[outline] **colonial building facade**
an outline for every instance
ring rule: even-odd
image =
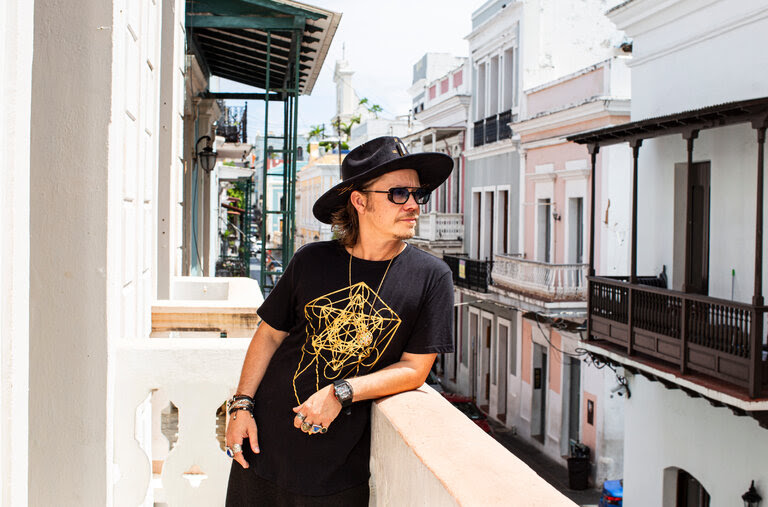
[[[752,480],[763,499],[768,491],[768,473],[763,458],[768,450],[768,370],[763,286],[766,270],[763,241],[765,217],[764,148],[768,116],[768,56],[755,42],[768,30],[768,7],[762,1],[714,2],[631,0],[612,9],[608,15],[633,41],[631,123],[570,137],[594,153],[623,145],[631,167],[629,244],[631,248],[628,276],[617,278],[603,265],[595,264],[588,297],[588,351],[623,372],[630,397],[625,402],[624,493],[626,505],[694,506],[739,505]],[[597,201],[589,220],[597,227],[607,210],[607,203]],[[602,238],[592,251],[602,252],[606,238]]]
[[[593,177],[588,150],[564,140],[569,133],[629,121],[629,80],[620,43],[624,37],[602,13],[601,2],[586,2],[583,12],[565,4],[562,11],[549,2],[488,2],[475,11],[469,36],[471,96],[463,163],[464,254],[444,254],[453,271],[456,288],[456,353],[442,360],[447,387],[471,396],[488,415],[564,464],[573,441],[588,445],[592,455],[594,484],[598,486],[606,479],[620,479],[622,472],[622,399],[609,391],[616,385],[615,374],[593,368],[579,347],[586,313],[587,245],[592,233],[587,226]],[[609,231],[626,230],[626,161],[616,161],[623,148],[599,154],[600,169],[596,178],[598,199],[613,202],[610,217],[594,236],[622,237]],[[626,270],[625,242],[609,238],[610,247],[600,259],[619,274]]]

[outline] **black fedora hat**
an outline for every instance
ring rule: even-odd
[[[344,159],[341,168],[342,181],[320,197],[313,206],[313,214],[321,222],[330,224],[333,213],[346,205],[352,191],[362,188],[363,184],[386,173],[401,169],[413,169],[417,171],[421,186],[430,190],[434,190],[447,179],[453,168],[453,159],[446,154],[433,152],[409,154],[403,142],[397,137],[386,136],[371,140],[353,149]]]

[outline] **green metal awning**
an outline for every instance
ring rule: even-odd
[[[314,6],[288,0],[186,0],[186,25],[188,32],[189,50],[195,54],[206,73],[262,89],[269,89],[280,94],[293,92],[293,81],[291,71],[298,47],[299,51],[299,94],[307,95],[311,93],[342,15]],[[266,80],[268,59],[270,70],[268,84]],[[272,35],[268,44],[268,31]]]

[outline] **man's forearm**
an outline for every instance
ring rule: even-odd
[[[437,354],[406,354],[402,356],[400,361],[378,371],[358,377],[347,379],[353,390],[353,401],[358,401],[377,398],[417,388],[423,384],[433,364]]]
[[[249,345],[243,365],[237,391],[239,394],[254,395],[266,371],[268,365],[274,353],[277,349],[287,333],[275,330],[264,322],[262,322],[251,341]]]

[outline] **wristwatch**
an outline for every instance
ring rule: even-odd
[[[353,390],[351,385],[345,380],[336,380],[333,382],[334,388],[334,395],[344,409],[347,415],[351,413],[351,407],[353,399]]]

